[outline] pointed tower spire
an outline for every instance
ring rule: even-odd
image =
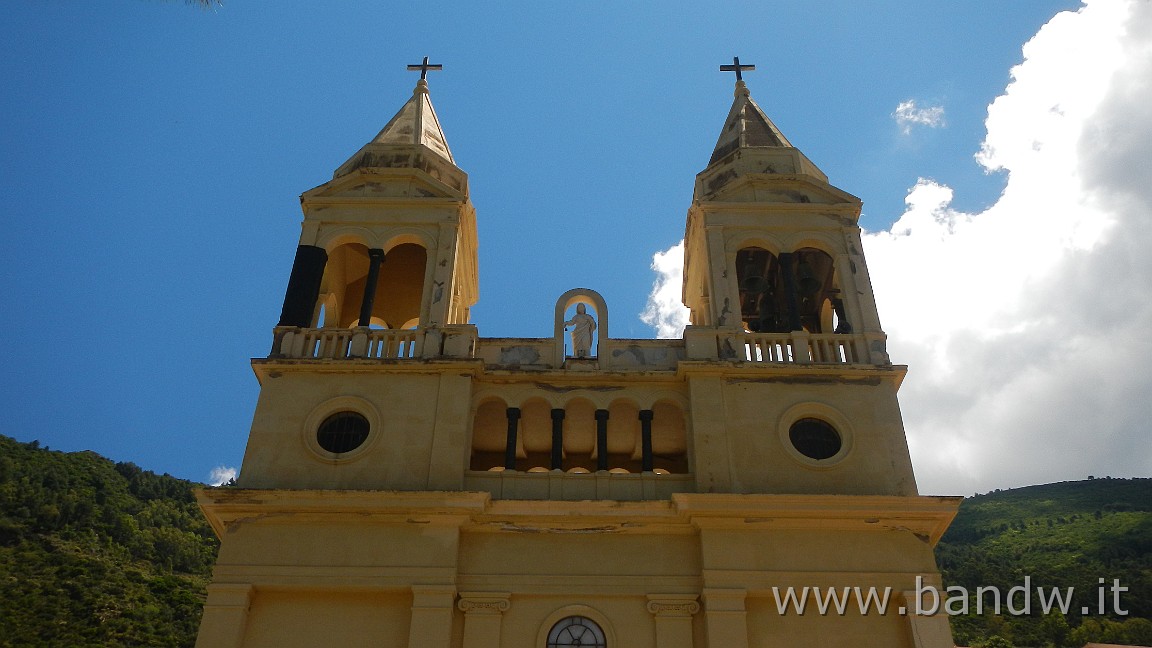
[[[698,177],[695,195],[697,199],[714,197],[726,187],[734,186],[736,180],[749,175],[776,174],[794,176],[806,176],[824,183],[829,179],[818,167],[790,142],[753,99],[742,76],[742,72],[754,70],[755,66],[741,64],[738,57],[733,57],[733,65],[720,65],[720,71],[736,73],[734,99],[707,167]]]
[[[443,65],[428,63],[428,57],[424,57],[423,64],[407,66],[409,70],[419,70],[421,75],[410,98],[375,137],[335,171],[333,178],[338,178],[358,168],[374,166],[395,166],[391,162],[384,165],[379,164],[381,157],[405,147],[415,147],[426,150],[451,164],[455,163],[431,101],[426,77],[429,70],[443,70]]]
[[[792,145],[752,98],[744,80],[738,80],[735,87],[733,103],[709,163],[713,163],[739,148],[766,147],[792,147]]]

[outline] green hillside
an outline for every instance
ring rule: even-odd
[[[1030,577],[1030,590],[1075,587],[1069,616],[1040,613],[1037,597],[1033,596],[1031,615],[991,614],[992,596],[986,598],[984,614],[976,614],[973,597],[970,614],[951,618],[957,644],[975,643],[994,635],[1008,639],[1018,646],[1083,646],[1087,641],[1152,646],[1152,538],[1152,479],[1127,480],[1106,478],[1051,484],[994,492],[965,499],[957,517],[936,550],[945,585],[964,586],[973,596],[978,586],[995,586],[1005,595]],[[1115,609],[1111,588],[1115,578],[1129,591],[1120,593],[1120,607]],[[1105,614],[1099,614],[1099,590],[1101,577],[1105,583]]]
[[[202,610],[204,592],[218,543],[193,500],[191,483],[145,471],[130,463],[114,463],[91,452],[61,453],[0,436],[0,646],[192,646]]]
[[[0,436],[0,648],[22,646],[193,646],[217,542],[195,504],[192,491],[197,484],[145,471],[130,463],[115,463],[90,452],[62,453]],[[1005,593],[1030,578],[1032,587],[1076,587],[1069,615],[1041,614],[1034,598],[1031,616],[975,614],[975,597],[970,598],[970,614],[951,617],[958,645],[982,645],[991,639],[1001,646],[1082,646],[1089,641],[1152,646],[1152,479],[1124,480],[1104,478],[999,491],[968,498],[936,551],[946,586],[963,586],[973,595],[978,587],[995,586]],[[1127,615],[1096,613],[1099,578],[1128,587],[1119,600]]]

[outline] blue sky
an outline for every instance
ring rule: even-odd
[[[680,241],[695,175],[705,166],[732,98],[732,75],[716,71],[735,54],[758,69],[745,75],[754,99],[837,186],[864,199],[863,226],[879,234],[918,217],[913,195],[931,223],[947,212],[964,218],[992,213],[1017,166],[978,163],[991,103],[1006,92],[1024,45],[1061,11],[1080,9],[1081,2],[1065,1],[685,3],[485,3],[231,2],[209,12],[175,1],[12,2],[0,30],[0,184],[7,207],[0,270],[9,327],[0,395],[0,433],[66,450],[89,449],[157,471],[205,481],[213,467],[239,465],[258,389],[246,359],[267,354],[299,234],[299,194],[322,183],[406,102],[418,75],[404,69],[426,54],[446,69],[430,75],[431,96],[458,165],[469,174],[480,235],[480,301],[472,315],[483,336],[548,336],[555,298],[571,287],[596,288],[608,301],[613,337],[653,337],[654,329],[639,319],[656,279],[651,259]],[[959,374],[939,349],[963,347],[963,329],[941,343],[927,324],[904,335],[916,344],[893,358],[913,367],[902,398],[921,484],[933,492],[961,492],[1098,474],[1149,474],[1152,459],[1124,445],[1105,457],[1077,452],[1032,471],[949,463],[924,449],[942,444],[932,413],[950,394],[990,412],[977,385],[992,384],[977,366]],[[904,304],[923,297],[925,288],[910,286],[881,297],[881,315],[895,346]],[[1136,14],[1107,23],[1134,42],[1109,69],[1123,70],[1125,55],[1146,64]],[[1086,16],[1056,36],[1071,44],[1109,35]],[[1134,443],[1133,423],[1152,413],[1146,404],[1111,423],[1119,438]],[[978,434],[1001,435],[1007,419],[970,420]],[[879,296],[881,276],[901,276],[868,251]],[[1139,394],[1148,372],[1133,367],[1122,389]],[[896,109],[908,101],[925,122],[899,122]],[[1124,102],[1120,81],[1092,90]],[[1152,161],[1143,143],[1124,168]],[[900,259],[913,238],[905,236],[885,258]],[[1038,69],[1060,49],[1058,41],[1036,56]],[[1021,450],[1045,432],[1039,429],[1019,437]],[[905,275],[932,275],[932,269],[903,267]],[[918,370],[935,380],[916,384]]]

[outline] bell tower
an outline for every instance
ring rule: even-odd
[[[860,200],[836,187],[772,122],[750,96],[738,58],[735,98],[710,161],[697,178],[686,224],[684,299],[692,318],[681,340],[612,338],[605,298],[591,288],[571,288],[552,303],[524,305],[553,312],[553,328],[534,338],[480,337],[467,315],[478,296],[476,226],[465,174],[456,165],[429,99],[425,57],[414,94],[379,134],[337,169],[331,181],[302,194],[303,230],[270,354],[251,361],[261,387],[238,483],[199,491],[199,502],[221,542],[197,646],[234,648],[330,645],[423,648],[747,648],[774,645],[951,648],[946,617],[916,614],[922,599],[941,583],[931,550],[955,514],[960,498],[918,496],[897,398],[906,369],[888,358],[860,243]]]
[[[866,345],[840,347],[837,352],[849,351],[861,359],[885,360],[885,337],[880,327],[857,224],[862,204],[859,199],[829,184],[827,176],[786,138],[752,98],[744,80],[737,79],[734,100],[707,168],[697,176],[685,234],[684,302],[690,309],[691,325],[736,328],[755,333],[776,334],[802,331],[812,334],[864,333]]]
[[[283,327],[305,327],[406,329],[468,324],[469,309],[477,300],[477,250],[475,213],[468,196],[467,176],[455,163],[429,96],[427,70],[440,68],[425,62],[417,67],[423,72],[411,98],[371,141],[335,170],[332,180],[301,195],[304,218],[301,237],[279,325]]]

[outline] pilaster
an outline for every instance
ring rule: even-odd
[[[950,648],[954,645],[947,616],[940,612],[939,585],[935,589],[924,592],[933,594],[938,599],[930,601],[925,599],[922,594],[914,590],[902,592],[903,598],[903,603],[913,642],[914,648]],[[934,610],[933,614],[919,614],[921,610]]]
[[[429,488],[433,490],[457,490],[463,486],[463,474],[459,467],[467,464],[467,424],[468,405],[471,395],[471,380],[469,376],[456,373],[442,373],[439,379],[428,480]]]
[[[455,588],[450,585],[414,585],[412,589],[413,599],[408,644],[408,648],[450,648],[453,613],[455,598]]]
[[[510,609],[510,593],[476,592],[461,592],[457,607],[465,614],[463,643],[462,648],[494,648],[501,645],[501,630],[503,613]]]
[[[648,595],[647,609],[654,617],[656,632],[656,645],[660,648],[693,648],[692,616],[701,610],[695,596],[687,597],[680,595]]]
[[[707,245],[711,288],[710,293],[711,311],[712,320],[708,323],[715,326],[729,326],[740,323],[738,293],[732,291],[729,280],[723,228],[718,226],[704,226]]]
[[[728,492],[731,488],[730,461],[727,436],[725,428],[724,391],[721,379],[713,376],[699,376],[690,378],[690,409],[692,420],[692,445],[697,488],[699,492]]]
[[[703,590],[708,648],[748,648],[749,644],[745,603],[747,592],[743,589],[723,589],[707,588]]]
[[[197,648],[239,648],[242,644],[246,628],[254,587],[248,583],[214,583],[207,586],[207,598],[196,644]]]

